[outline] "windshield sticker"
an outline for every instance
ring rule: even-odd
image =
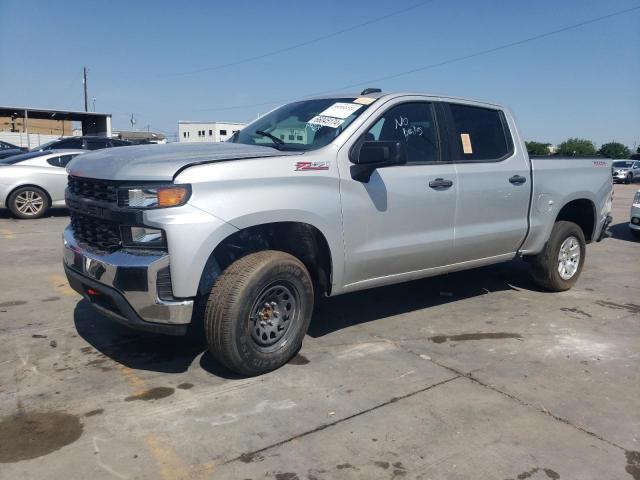
[[[463,148],[463,153],[466,154],[471,154],[473,153],[472,146],[470,138],[470,135],[467,133],[461,133],[460,135]]]
[[[352,103],[345,103],[339,102],[334,104],[319,114],[321,116],[333,117],[337,118],[344,119],[348,117],[364,105]]]
[[[306,123],[313,129],[316,128],[313,126],[323,127],[338,128],[345,121],[342,119],[329,117],[327,116],[318,115],[313,118]]]
[[[328,170],[329,168],[330,162],[326,161],[317,161],[313,162],[309,161],[300,161],[295,164],[295,171],[323,170]]]
[[[369,105],[375,101],[376,100],[375,98],[367,97],[357,97],[353,102],[353,103],[365,105]]]

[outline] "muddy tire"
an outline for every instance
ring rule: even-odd
[[[222,364],[231,370],[243,375],[252,376],[268,372],[281,366],[290,360],[300,348],[312,316],[314,297],[313,285],[308,271],[298,259],[284,252],[269,250],[251,254],[241,258],[230,265],[217,280],[212,289],[207,302],[204,319],[206,337],[210,352]]]
[[[13,215],[18,218],[25,219],[34,219],[42,217],[49,208],[49,200],[47,194],[40,188],[32,186],[18,188],[8,196],[7,205]]]
[[[541,253],[531,258],[532,273],[534,281],[541,287],[547,290],[558,292],[570,289],[576,282],[581,272],[584,263],[586,251],[586,242],[581,228],[573,222],[559,221],[554,224],[550,237]]]

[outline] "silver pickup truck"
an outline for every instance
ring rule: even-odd
[[[529,158],[512,113],[499,105],[448,97],[408,93],[388,94],[369,88],[360,94],[321,97],[287,104],[256,120],[224,143],[153,145],[110,149],[84,155],[69,163],[66,199],[72,221],[64,233],[64,266],[70,285],[101,312],[132,327],[178,335],[200,324],[213,355],[228,368],[248,376],[280,367],[298,352],[308,327],[317,295],[331,296],[521,258],[530,261],[534,280],[550,292],[572,288],[584,266],[586,244],[608,236],[612,193],[611,163],[599,158]]]

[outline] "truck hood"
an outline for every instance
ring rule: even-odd
[[[82,155],[71,161],[67,167],[67,171],[70,175],[91,178],[110,180],[171,181],[178,172],[187,167],[199,164],[253,158],[299,155],[304,152],[286,152],[267,147],[223,142],[225,143],[175,143],[163,145],[145,145],[109,148]]]

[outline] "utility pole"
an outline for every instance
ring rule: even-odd
[[[88,112],[88,104],[87,83],[87,71],[86,67],[83,67],[83,76],[84,96],[84,106],[85,112]]]

